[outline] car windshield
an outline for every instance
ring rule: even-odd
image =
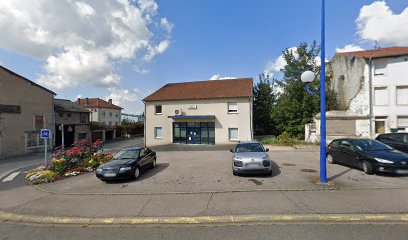
[[[133,149],[131,150],[122,150],[117,153],[113,158],[115,160],[133,159],[134,159],[138,158],[139,154],[139,150],[137,149]]]
[[[243,144],[238,144],[236,148],[236,151],[237,153],[242,152],[265,152],[265,151],[261,144],[257,143],[247,143]]]
[[[392,149],[392,148],[378,141],[374,140],[352,140],[353,143],[359,150],[364,151],[375,151],[384,150],[388,150]]]

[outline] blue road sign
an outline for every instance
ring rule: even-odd
[[[41,129],[40,134],[40,136],[43,140],[44,138],[46,139],[50,138],[50,130],[48,129]]]

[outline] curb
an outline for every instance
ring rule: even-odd
[[[144,225],[157,224],[161,225],[184,224],[222,224],[245,223],[280,223],[284,222],[288,223],[305,222],[323,222],[328,223],[343,222],[401,222],[408,223],[408,214],[321,214],[297,214],[293,215],[287,214],[259,215],[241,215],[219,216],[180,217],[145,217],[103,218],[81,217],[60,217],[40,216],[17,214],[0,211],[0,221],[7,222],[23,223],[48,224],[58,225],[59,224],[82,225],[100,225],[104,226],[115,225]]]
[[[114,192],[110,193],[98,192],[60,192],[46,189],[41,187],[37,185],[30,185],[35,189],[39,191],[51,194],[60,195],[66,195],[71,196],[78,195],[87,196],[102,195],[106,196],[127,195],[141,196],[158,195],[182,195],[205,194],[212,194],[235,193],[262,192],[301,192],[324,191],[350,191],[373,190],[390,190],[407,189],[408,187],[377,187],[355,188],[338,188],[334,187],[302,189],[302,188],[286,188],[278,189],[280,188],[272,189],[254,189],[232,190],[206,191],[196,191],[192,192],[188,191],[168,192]]]

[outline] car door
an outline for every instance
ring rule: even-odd
[[[146,165],[147,164],[149,165],[153,163],[153,157],[154,159],[153,154],[153,150],[152,152],[149,148],[145,148],[146,161]]]
[[[358,167],[359,166],[358,163],[357,156],[354,150],[354,148],[351,142],[347,140],[342,140],[339,145],[338,158],[340,163],[342,163],[346,165],[354,167]]]
[[[145,148],[141,148],[143,149],[140,149],[139,157],[140,161],[139,159],[139,164],[141,168],[145,168],[147,164],[146,153],[146,152]]]

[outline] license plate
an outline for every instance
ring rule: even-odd
[[[104,177],[115,177],[116,175],[116,173],[104,173]]]
[[[247,165],[248,167],[252,167],[259,166],[259,163],[248,163]]]

